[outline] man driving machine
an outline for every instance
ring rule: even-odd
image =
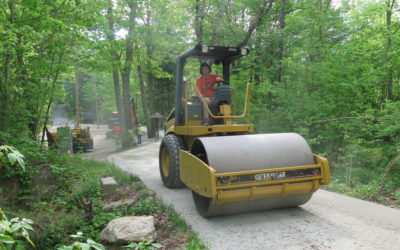
[[[224,79],[215,74],[211,74],[211,66],[207,63],[202,63],[200,67],[200,72],[201,76],[198,78],[196,83],[196,87],[199,91],[203,97],[207,105],[211,103],[213,100],[213,98],[217,82],[224,81]],[[209,115],[206,107],[203,104],[203,124],[201,124],[206,126],[209,125]]]

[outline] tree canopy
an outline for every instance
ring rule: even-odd
[[[333,162],[334,177],[350,186],[381,181],[382,177],[389,188],[399,188],[400,172],[393,161],[400,154],[400,6],[397,0],[350,1],[312,0],[297,1],[291,0],[98,0],[5,0],[0,2],[0,73],[0,132],[36,138],[47,124],[52,105],[66,102],[71,113],[75,112],[74,84],[79,84],[82,112],[95,113],[99,122],[105,122],[110,112],[118,110],[122,134],[140,122],[147,125],[149,136],[154,136],[155,128],[150,121],[151,114],[158,112],[165,117],[174,105],[174,89],[175,59],[179,54],[198,43],[217,45],[243,46],[250,49],[250,55],[233,64],[231,84],[238,88],[239,102],[244,99],[245,82],[252,84],[251,119],[257,132],[298,132],[306,138],[316,152],[323,154]],[[194,81],[199,69],[193,64],[193,73],[188,75],[189,81]],[[137,119],[130,119],[132,111],[137,114]]]

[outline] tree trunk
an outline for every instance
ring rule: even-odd
[[[122,147],[125,148],[129,147],[129,142],[125,142],[127,141],[123,139],[126,138],[127,134],[124,112],[122,99],[121,96],[119,80],[119,74],[117,69],[115,69],[114,71],[113,69],[113,74],[114,90],[117,108],[118,114],[118,119],[121,133],[122,143]]]
[[[148,107],[149,106],[148,101],[148,97],[146,93],[145,85],[143,75],[143,70],[141,66],[139,64],[137,67],[140,85],[141,91],[141,95],[143,110],[145,120],[147,129],[149,129],[150,121],[150,117]]]
[[[119,77],[118,66],[120,58],[117,52],[113,49],[111,52],[113,69],[112,72],[113,75],[114,89],[116,104],[118,113],[118,117],[121,134],[122,142],[122,147],[125,148],[129,147],[130,142],[126,140],[127,136],[127,132],[124,113],[123,104],[120,91]],[[112,9],[113,4],[111,0],[108,1],[109,6],[107,9],[107,15],[109,31],[107,34],[107,38],[110,42],[115,40],[115,27],[114,29],[115,24],[113,16],[113,7]]]
[[[237,47],[241,47],[245,45],[246,45],[254,31],[261,25],[261,22],[263,18],[266,14],[271,8],[272,6],[273,0],[264,0],[262,4],[260,5],[260,9],[259,13],[255,16],[251,22],[247,31],[244,38],[243,37],[242,41],[237,44]]]
[[[146,75],[145,79],[147,80],[147,88],[145,92],[147,97],[146,102],[148,110],[148,116],[146,119],[147,134],[148,138],[155,138],[155,132],[154,127],[152,123],[151,115],[155,112],[155,101],[156,103],[155,96],[156,98],[155,88],[154,77],[152,72],[152,68],[151,61],[153,57],[154,46],[149,39],[145,39],[146,51],[148,59],[145,64],[146,70]],[[151,22],[151,12],[148,12],[146,16],[147,17],[145,23],[147,27],[146,37],[151,37],[151,26],[150,28]]]
[[[5,56],[4,64],[3,69],[3,77],[1,90],[2,96],[2,107],[0,112],[2,118],[1,119],[0,130],[4,132],[7,124],[8,108],[8,94],[9,74],[9,66],[11,58],[11,56],[8,52]]]
[[[279,33],[278,52],[278,67],[276,80],[278,83],[282,83],[283,66],[283,62],[284,44],[284,31],[285,25],[286,5],[286,0],[281,0],[280,3],[279,23]]]
[[[78,77],[78,73],[76,70],[75,73],[74,81],[75,87],[75,101],[76,123],[75,128],[79,128],[80,126],[80,119],[81,121],[80,114],[80,90]]]
[[[128,32],[126,40],[126,50],[125,63],[121,72],[123,88],[123,97],[124,113],[126,128],[129,129],[133,129],[132,114],[136,113],[136,111],[133,111],[133,105],[131,104],[130,81],[131,70],[133,53],[133,34],[135,19],[136,4],[133,0],[128,2],[129,10],[129,23]]]
[[[221,18],[223,5],[221,1],[222,0],[218,0],[220,1],[217,1],[218,9],[216,16],[214,18],[212,28],[211,40],[210,44],[212,45],[216,45],[217,43],[218,28],[221,23]]]
[[[202,44],[203,42],[203,22],[205,14],[204,13],[204,5],[202,2],[202,0],[196,0],[195,9],[195,14],[194,27],[196,38],[197,43]]]
[[[46,126],[49,118],[50,110],[52,104],[56,82],[57,82],[60,70],[61,69],[57,69],[56,73],[53,79],[51,88],[50,93],[50,99],[49,99],[45,115],[45,118],[43,126],[41,142],[41,145],[43,145],[44,141],[44,136],[46,132]],[[64,54],[63,52],[60,56],[59,63],[61,63]]]
[[[41,79],[38,79],[38,83],[37,84],[39,89],[43,90],[37,94],[37,96],[35,104],[36,116],[34,119],[31,129],[33,133],[34,127],[39,128],[40,122],[45,111],[44,116],[45,117],[47,116],[46,109],[42,108],[45,106],[43,105],[47,100],[48,96],[47,98],[48,93],[47,89],[51,81],[51,72],[53,72],[53,68],[56,63],[55,60],[56,54],[57,53],[53,52],[51,57],[51,61],[50,66],[48,73],[49,72],[45,80],[45,84],[42,85],[42,83]],[[59,64],[61,61],[62,57],[59,58]]]
[[[390,53],[392,45],[392,38],[391,40],[392,33],[391,29],[392,17],[392,13],[395,2],[395,0],[387,0],[386,5],[387,3],[386,18],[386,23],[388,36],[387,41],[387,46],[386,50],[388,55]],[[394,99],[393,92],[393,67],[391,63],[390,63],[389,63],[387,72],[386,81],[386,95],[387,99],[392,100]],[[393,61],[389,60],[389,62]]]
[[[148,60],[145,65],[146,65],[146,72],[147,88],[146,93],[147,91],[147,96],[146,100],[148,109],[148,113],[149,117],[146,121],[147,130],[147,134],[148,138],[154,138],[156,130],[155,132],[150,116],[155,112],[160,112],[156,110],[155,109],[155,95],[156,97],[155,88],[155,78],[151,71],[151,65],[150,60],[152,60],[152,56],[154,49],[152,45],[147,40],[146,43],[146,52],[149,59]],[[148,29],[147,32],[147,36],[149,36],[150,29]],[[150,21],[147,21],[147,25],[149,25]],[[148,16],[148,20],[150,19],[150,16]]]
[[[6,53],[4,57],[3,74],[2,84],[1,88],[2,98],[2,107],[0,111],[1,117],[0,121],[1,119],[0,129],[1,131],[5,131],[7,125],[8,107],[8,103],[9,95],[8,97],[9,75],[9,68],[11,61],[11,56],[12,56],[8,51],[8,44],[4,44]],[[9,0],[7,4],[10,12],[8,19],[11,24],[14,20],[14,2],[13,0]],[[8,24],[5,28],[7,29]]]
[[[155,84],[154,79],[155,81],[153,74],[150,72],[148,72],[147,75],[147,91],[149,98],[148,97],[149,110],[149,114],[150,116],[156,112],[158,111],[155,108],[155,95],[154,86]],[[150,117],[150,121],[147,125],[147,132],[148,138],[154,138],[155,136],[155,127]]]

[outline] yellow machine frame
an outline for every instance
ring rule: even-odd
[[[289,167],[285,168],[246,171],[225,173],[218,174],[212,167],[206,164],[197,157],[186,151],[180,149],[180,175],[181,179],[186,185],[197,193],[205,197],[211,198],[213,203],[217,204],[245,200],[249,200],[307,193],[312,193],[318,189],[322,185],[330,184],[330,172],[327,159],[318,155],[314,155],[315,165]],[[279,180],[274,180],[271,173],[280,173],[290,171],[313,169],[313,175],[302,177],[287,178]],[[257,175],[262,177],[257,181],[253,181],[245,183],[236,184],[230,183],[239,177],[246,175]],[[222,177],[226,177],[223,184],[216,181]]]
[[[282,169],[271,169],[224,173],[217,174],[213,167],[208,165],[188,151],[180,150],[179,154],[180,162],[180,178],[187,186],[200,195],[212,199],[212,203],[219,204],[229,202],[267,198],[290,195],[302,194],[315,192],[322,185],[330,184],[330,174],[329,165],[327,159],[318,155],[314,155],[315,165],[289,167]],[[231,118],[244,118],[248,113],[248,109],[250,102],[250,85],[247,83],[244,110],[241,115],[230,115],[230,105],[225,104],[221,106],[221,110],[222,116],[213,115],[207,105],[204,99],[197,88],[195,88],[197,93],[210,116],[216,119],[220,118],[224,120],[224,125],[204,126],[196,125],[174,126],[174,121],[170,121],[167,133],[173,133],[184,136],[186,145],[190,148],[193,142],[198,136],[207,135],[215,133],[229,133],[236,132],[253,133],[253,124],[242,124],[240,125],[232,124]],[[279,180],[271,179],[272,173],[279,173],[289,171],[307,170],[308,169],[313,169],[313,175],[303,177],[287,178]],[[263,177],[260,181],[256,181],[245,183],[235,184],[231,182],[239,177],[246,175],[257,175]],[[222,177],[226,177],[224,185],[220,185],[217,180]],[[187,125],[187,102],[185,99],[185,119]]]
[[[298,166],[270,169],[223,173],[216,173],[215,169],[207,164],[187,150],[179,150],[179,175],[182,182],[195,192],[201,196],[209,198],[213,204],[219,204],[238,201],[259,199],[300,194],[310,194],[314,192],[322,185],[330,184],[330,174],[329,165],[327,159],[318,155],[314,155],[314,165]],[[223,115],[214,115],[209,108],[199,90],[195,87],[196,92],[202,103],[205,107],[210,117],[214,119],[223,119],[223,124],[219,125],[201,126],[201,120],[188,120],[188,98],[183,98],[177,94],[176,105],[181,109],[183,103],[184,112],[178,113],[184,115],[184,118],[180,120],[176,118],[168,119],[165,129],[165,135],[171,134],[175,134],[182,137],[185,143],[187,149],[190,149],[197,138],[201,136],[216,136],[250,134],[254,131],[253,124],[238,124],[234,123],[235,119],[244,118],[250,114],[250,84],[247,84],[243,114],[236,115],[236,102],[234,102],[233,115],[231,113],[231,105],[227,104],[220,105],[220,113]],[[177,82],[177,93],[179,88],[182,76],[182,68],[178,67]],[[162,162],[166,163],[169,159],[162,158]],[[174,109],[169,116],[169,117],[176,112]],[[241,178],[245,176],[250,176],[253,178]],[[232,99],[236,101],[235,94]],[[176,123],[176,119],[179,121],[185,121]],[[190,51],[184,53],[195,53]],[[179,90],[186,92],[182,89]]]

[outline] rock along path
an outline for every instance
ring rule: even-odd
[[[164,187],[160,178],[158,163],[158,157],[159,143],[152,143],[137,148],[109,156],[108,160],[127,172],[139,176],[148,188],[154,190],[165,205],[172,205],[175,209],[199,235],[205,241],[210,249],[311,249],[400,249],[400,210],[322,190],[317,191],[309,202],[301,207],[226,216],[204,219],[197,214],[192,198],[191,192],[188,188],[174,189],[168,189]]]

